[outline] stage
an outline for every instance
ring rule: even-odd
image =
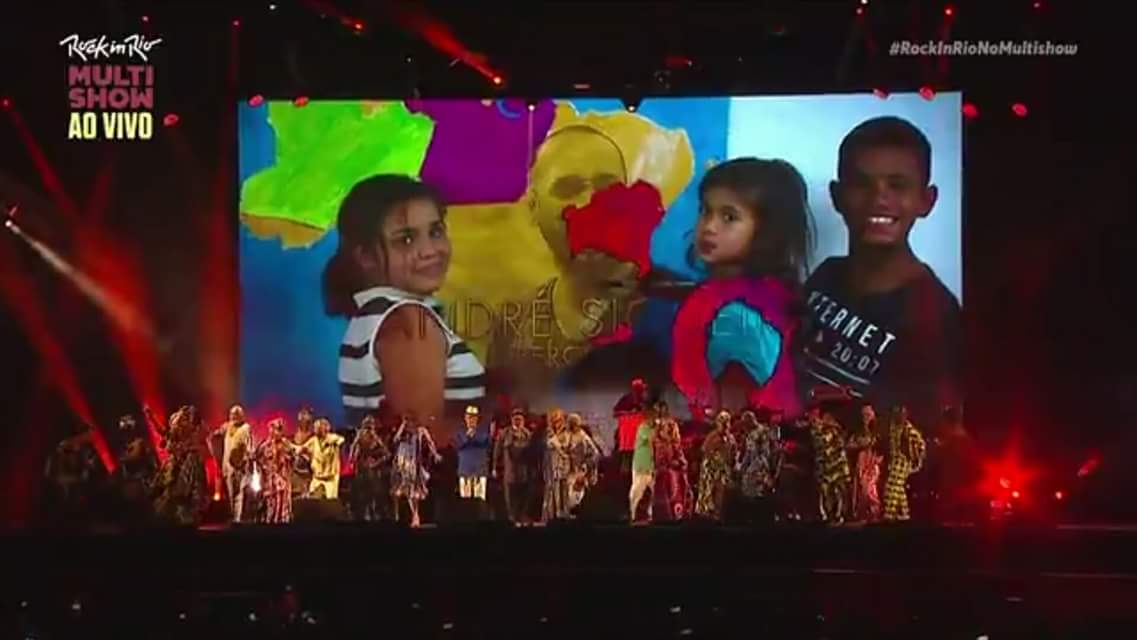
[[[239,623],[254,630],[308,628],[360,630],[361,621],[390,618],[431,637],[444,632],[452,637],[571,636],[570,630],[641,631],[652,637],[746,635],[742,631],[799,629],[789,637],[846,637],[867,625],[882,632],[929,637],[976,637],[1001,630],[1034,638],[1110,629],[1137,622],[1137,558],[1131,552],[1137,542],[1137,526],[847,527],[793,526],[751,529],[699,525],[632,527],[570,523],[544,527],[518,528],[491,524],[410,529],[398,527],[338,525],[89,533],[30,532],[5,536],[9,559],[4,576],[4,613],[27,617],[57,611],[56,624],[128,619],[160,625],[175,619],[200,630]]]

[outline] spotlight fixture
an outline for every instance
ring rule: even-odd
[[[234,19],[232,22],[232,26],[236,28],[240,27],[240,23],[241,24],[239,19]]]
[[[1028,116],[1028,110],[1025,104],[1021,103],[1014,103],[1011,108],[1013,113],[1020,118]]]
[[[11,108],[12,104],[12,100],[8,97],[0,98],[0,107],[6,110]]]
[[[257,94],[249,98],[248,102],[249,106],[254,107],[258,107],[264,103],[264,98],[261,94]]]
[[[883,100],[888,98],[890,94],[886,89],[877,87],[873,89],[873,94],[878,98]]]
[[[168,127],[172,127],[178,124],[180,120],[179,116],[175,113],[169,113],[164,116],[163,121],[164,126]]]
[[[531,112],[535,111],[537,104],[537,100],[532,98],[528,98],[530,99],[526,99],[526,106],[527,110]]]
[[[492,84],[496,86],[502,86],[504,82],[502,76],[494,74],[491,79]]]
[[[303,107],[309,104],[310,100],[307,96],[297,96],[293,101],[294,106],[299,107]]]
[[[936,94],[934,89],[930,86],[925,85],[925,86],[920,87],[918,92],[921,97],[926,100],[929,101],[933,100]]]
[[[969,119],[973,119],[978,117],[979,112],[978,108],[974,104],[970,103],[965,103],[962,107],[962,112],[965,117]]]
[[[631,86],[625,87],[625,92],[622,98],[622,102],[625,108],[629,112],[636,112],[639,110],[642,100],[642,95]]]

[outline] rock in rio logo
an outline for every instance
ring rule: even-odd
[[[150,40],[139,34],[130,35],[120,40],[113,40],[104,35],[96,38],[82,39],[77,33],[60,40],[59,45],[65,47],[69,60],[77,60],[83,64],[69,64],[67,72],[69,106],[71,110],[69,119],[68,138],[86,140],[123,140],[150,139],[153,135],[154,84],[154,70],[148,56],[155,46],[162,42],[161,38]],[[96,64],[98,60],[127,59],[125,64]]]

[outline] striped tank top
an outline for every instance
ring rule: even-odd
[[[375,355],[374,344],[382,324],[392,311],[407,304],[421,306],[430,317],[437,321],[444,333],[449,347],[446,364],[445,397],[446,401],[469,401],[481,398],[485,395],[485,369],[462,339],[442,319],[443,306],[435,299],[421,297],[390,287],[374,287],[355,294],[356,311],[349,321],[339,353],[339,376],[342,398],[349,424],[358,425],[364,416],[375,411],[385,397],[380,366]]]

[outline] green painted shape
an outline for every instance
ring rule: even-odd
[[[271,101],[268,106],[268,122],[275,132],[276,156],[275,164],[249,177],[241,187],[240,211],[247,215],[283,219],[324,230],[334,227],[341,202],[354,184],[371,175],[389,173],[418,176],[434,130],[434,122],[427,116],[409,113],[402,102],[316,101],[300,108],[287,101]]]

